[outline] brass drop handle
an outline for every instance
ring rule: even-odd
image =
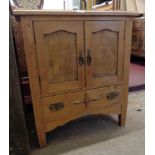
[[[58,103],[50,104],[49,107],[50,110],[54,112],[57,111],[62,110],[64,107],[64,103],[60,102]]]
[[[92,61],[91,54],[91,50],[89,48],[87,51],[87,65],[90,65]]]
[[[80,50],[79,55],[79,64],[82,65],[84,64],[84,60],[82,52],[82,50]]]
[[[114,99],[118,97],[120,93],[118,92],[111,92],[107,94],[106,97],[109,101],[110,100]]]

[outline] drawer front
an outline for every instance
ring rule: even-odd
[[[82,91],[83,92],[71,93],[63,95],[59,95],[51,97],[49,97],[42,99],[42,104],[43,108],[44,118],[45,122],[53,121],[63,119],[68,118],[72,116],[75,116],[80,117],[81,114],[84,113],[85,109],[84,100],[84,92]]]
[[[106,113],[107,109],[108,111],[113,113],[113,111],[117,113],[118,113],[119,109],[120,111],[121,105],[122,88],[121,86],[112,86],[110,87],[102,88],[94,90],[87,91],[87,95],[88,101],[87,106],[87,110],[90,111],[95,110],[93,111],[98,110]],[[117,109],[114,109],[115,108]]]
[[[86,91],[82,91],[74,93],[71,93],[63,95],[59,95],[42,99],[42,103],[44,116],[44,119],[46,123],[52,121],[69,119],[72,117],[78,117],[89,114],[96,113],[119,113],[120,109],[121,102],[122,90],[121,86],[112,86],[108,87],[90,90]]]

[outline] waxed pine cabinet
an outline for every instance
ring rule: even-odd
[[[128,87],[129,69],[131,46],[132,22],[132,18],[139,15],[138,13],[128,12],[118,12],[72,11],[45,11],[35,10],[31,11],[23,10],[15,10],[14,13],[15,17],[20,21],[24,43],[24,47],[28,69],[35,119],[36,126],[39,142],[41,147],[46,145],[46,133],[72,120],[86,115],[97,114],[114,114],[118,115],[118,121],[121,126],[125,125],[127,107],[128,97]]]

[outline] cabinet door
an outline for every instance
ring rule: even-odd
[[[108,85],[106,84],[121,82],[122,80],[123,64],[124,36],[124,21],[87,21],[85,24],[85,39],[86,45],[85,47],[87,63],[86,64],[86,81],[87,87],[99,87],[103,85]]]
[[[83,23],[80,21],[36,21],[34,24],[35,37],[36,43],[36,52],[38,61],[38,65],[40,78],[41,88],[41,92],[42,96],[46,96],[50,93],[52,93],[63,92],[82,88],[84,85],[84,78],[83,53],[84,49],[83,42]]]

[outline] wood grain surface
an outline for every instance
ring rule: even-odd
[[[86,12],[80,13],[74,12],[63,12],[39,11],[35,11],[18,11],[13,12],[17,15],[20,15],[24,42],[24,46],[28,68],[34,111],[36,127],[39,141],[41,147],[46,146],[46,132],[50,131],[76,118],[92,114],[117,114],[119,117],[119,123],[124,127],[126,118],[128,95],[128,84],[131,43],[132,23],[132,17],[141,15],[137,13],[109,12]],[[79,57],[83,58],[82,64],[78,63],[80,62]]]

